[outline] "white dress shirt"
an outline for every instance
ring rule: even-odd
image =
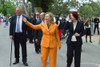
[[[71,40],[72,42],[76,42],[77,40],[75,36],[76,35],[73,35]],[[75,30],[76,26],[72,27],[75,29],[72,30]]]
[[[91,27],[89,23],[88,28],[90,28]]]
[[[21,16],[17,16],[17,20],[16,20],[16,30],[15,30],[16,33],[19,33],[22,32],[22,15]],[[17,29],[20,26],[20,30],[19,31]],[[20,25],[18,26],[18,25]],[[19,18],[19,19],[18,18]],[[19,23],[19,24],[18,24]]]
[[[46,22],[45,19],[44,21],[43,19],[41,23]]]

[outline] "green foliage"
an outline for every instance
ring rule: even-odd
[[[91,16],[93,16],[100,15],[100,7],[99,3],[95,2],[92,1],[90,4],[86,3],[87,4],[82,4],[84,5],[80,7],[78,11],[79,11],[81,15],[83,15],[85,19]]]
[[[67,15],[69,13],[68,2],[63,2],[63,0],[55,0],[55,2],[50,6],[49,11],[56,15],[60,16],[63,15]]]
[[[53,0],[33,0],[34,2],[34,6],[37,7],[41,7],[42,4],[46,4],[49,5],[55,1]],[[26,1],[32,2],[32,0],[28,0]]]
[[[2,9],[3,5],[1,3],[0,5],[0,12],[2,12]]]
[[[71,0],[68,4],[71,8],[78,8],[79,6],[79,2],[75,0]]]
[[[47,12],[49,8],[49,6],[55,1],[53,0],[34,0],[34,7],[41,7],[43,11],[43,12]],[[32,0],[27,0],[30,1],[32,4]]]
[[[93,11],[93,15],[100,15],[100,6],[98,2],[93,2],[89,5],[91,6]]]
[[[89,15],[90,17],[93,12],[92,7],[87,4],[83,5],[85,6],[80,7],[79,11],[82,16],[83,14],[86,19],[87,17],[88,19]]]
[[[41,5],[41,0],[34,0],[34,6],[36,7],[40,7]],[[32,0],[28,0],[28,1],[32,3]]]
[[[5,13],[6,13],[7,8],[10,8],[10,11],[11,15],[15,14],[15,11],[16,7],[13,2],[9,1],[5,1],[4,5],[4,9],[3,6],[3,4],[0,4],[0,12]]]

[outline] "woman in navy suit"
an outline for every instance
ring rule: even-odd
[[[67,41],[66,40],[67,46],[67,67],[71,67],[72,62],[73,60],[73,56],[74,58],[74,67],[80,67],[80,65],[81,59],[80,61],[81,57],[81,52],[82,42],[82,38],[81,38],[84,34],[84,24],[82,22],[78,21],[78,13],[76,11],[72,11],[74,12],[71,12],[69,16],[70,18],[68,18],[68,20],[64,27],[64,29],[69,29],[69,33]],[[69,22],[70,19],[71,19],[73,21]]]

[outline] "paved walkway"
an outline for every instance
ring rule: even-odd
[[[98,37],[100,37],[96,35],[94,36],[93,37],[93,43],[88,43],[90,42],[86,43],[85,40],[82,48],[82,54],[81,67],[100,67],[99,65],[100,63],[100,58],[99,60],[100,56],[100,45],[96,42],[98,42]],[[9,62],[10,58],[9,60],[10,54],[10,48],[11,44],[10,46],[11,40],[9,38],[9,26],[5,28],[4,29],[4,24],[1,24],[0,27],[0,67],[11,67],[9,66]],[[36,54],[34,50],[35,50],[34,48],[34,44],[29,44],[31,43],[27,42],[27,48],[28,58],[28,62],[29,66],[27,67],[42,67],[41,64],[40,54]],[[66,39],[62,39],[64,40],[61,40],[62,46],[61,50],[58,50],[57,55],[57,67],[66,67],[66,58],[67,60],[66,55],[67,47],[65,41],[66,43]],[[12,67],[25,67],[22,63],[20,58],[20,63],[16,65],[12,65]],[[47,67],[49,67],[49,59],[47,62]],[[12,62],[14,62],[14,55],[13,53]],[[74,67],[73,65],[75,64],[72,64],[72,67]],[[14,54],[14,50],[13,48],[13,52]],[[84,36],[83,39],[84,41]],[[21,51],[20,54],[21,55]],[[21,58],[21,56],[19,57]]]

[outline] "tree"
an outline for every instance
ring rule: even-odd
[[[25,0],[23,0],[23,2],[25,10],[27,16],[29,16],[29,10],[28,3],[25,2]]]
[[[78,10],[80,14],[84,16],[86,18],[90,17],[92,15],[93,11],[92,7],[87,4],[83,4],[85,5],[81,6],[79,10]]]
[[[78,5],[80,5],[78,1],[74,0],[70,0],[72,1],[68,2],[69,7],[72,8],[79,8],[80,6]]]
[[[4,7],[3,9],[3,4],[0,4],[0,12],[5,13],[5,15],[7,15],[6,11],[8,7],[10,9],[10,13],[11,15],[15,14],[16,5],[15,7],[14,2],[9,1],[5,1]]]
[[[3,9],[2,11],[3,4],[0,4],[0,12],[3,12]]]
[[[89,5],[92,7],[93,11],[93,15],[100,15],[100,6],[98,2],[93,2]]]
[[[0,4],[3,4],[3,0],[0,0]]]
[[[81,15],[83,15],[85,19],[90,17],[91,16],[100,15],[100,10],[99,3],[91,1],[91,3],[87,3],[83,4],[84,5],[80,7],[78,11],[79,11]]]
[[[49,8],[49,6],[55,1],[53,0],[34,0],[34,6],[37,7],[41,7],[43,12],[47,12]],[[27,0],[31,2],[33,1],[31,0]]]
[[[55,0],[55,1],[51,6],[49,9],[50,12],[54,13],[54,14],[59,16],[63,15],[67,15],[69,13],[68,2],[63,2],[63,0]]]
[[[81,4],[80,5],[79,1],[73,0],[69,1],[68,2],[68,9],[69,7],[70,11],[74,11],[72,10],[77,11]]]

